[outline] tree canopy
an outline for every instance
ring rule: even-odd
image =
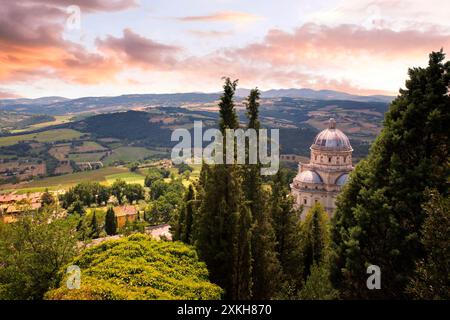
[[[46,299],[61,300],[71,299],[114,300],[180,299],[220,299],[223,290],[208,281],[208,271],[204,263],[200,262],[194,248],[179,242],[153,241],[150,236],[137,234],[117,240],[107,241],[87,249],[68,264],[80,266],[82,272],[81,285],[80,289],[72,290],[66,288],[67,275],[61,280],[59,288],[49,291],[46,295]],[[61,268],[61,274],[66,274],[66,268]]]

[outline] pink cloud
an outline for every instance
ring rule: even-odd
[[[433,50],[437,50],[443,47],[450,47],[450,36],[433,32],[423,32],[411,30],[403,31],[395,31],[387,29],[367,29],[354,25],[341,25],[334,27],[312,24],[305,24],[291,33],[278,30],[270,30],[263,42],[251,44],[243,48],[229,51],[230,55],[237,55],[244,59],[269,63],[274,66],[286,65],[305,62],[310,66],[325,65],[331,63],[338,58],[342,58],[368,54],[384,58],[403,58],[425,54]]]
[[[308,87],[316,89],[332,89],[363,94],[383,93],[378,90],[370,90],[359,83],[362,78],[367,77],[366,69],[375,66],[379,69],[388,66],[391,61],[408,62],[425,56],[431,51],[450,47],[450,36],[440,29],[394,31],[388,28],[368,29],[360,26],[347,24],[332,26],[309,23],[289,32],[276,29],[269,31],[262,41],[251,43],[239,48],[227,48],[202,56],[185,57],[190,54],[178,46],[165,44],[143,36],[127,28],[121,36],[108,36],[95,40],[96,48],[91,51],[80,45],[64,39],[63,34],[67,14],[63,6],[72,1],[58,0],[43,1],[39,0],[28,0],[19,3],[4,1],[0,3],[0,83],[10,83],[50,79],[57,79],[63,82],[82,84],[110,84],[119,73],[130,70],[153,70],[166,73],[168,80],[171,76],[203,90],[204,86],[225,76],[241,79],[241,86],[290,87]],[[122,10],[135,5],[135,1],[84,0],[77,2],[85,11],[107,11]],[[234,21],[248,21],[259,17],[239,12],[219,12],[209,15],[176,18],[182,21]],[[228,35],[227,31],[188,31],[200,37],[215,37]],[[127,74],[127,82],[132,83],[143,79],[133,79]],[[406,66],[403,71],[406,76]]]
[[[187,16],[174,18],[177,20],[187,22],[216,22],[221,21],[236,22],[240,23],[245,22],[251,22],[263,19],[259,16],[243,12],[233,11],[222,11],[207,15]]]
[[[121,38],[110,36],[103,40],[98,39],[96,43],[100,50],[113,55],[118,55],[121,60],[125,60],[131,63],[137,63],[147,67],[158,68],[170,68],[176,61],[175,55],[182,50],[181,48],[174,46],[166,45],[141,36],[129,29],[125,29]]]
[[[11,92],[5,91],[0,90],[0,99],[12,99],[21,98],[21,96]]]
[[[76,5],[80,7],[81,10],[91,12],[108,12],[119,11],[131,8],[137,6],[138,4],[137,0],[76,0],[78,1],[70,0],[26,0],[22,2],[55,6],[62,7],[68,7],[72,5]]]

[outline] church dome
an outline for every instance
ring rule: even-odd
[[[316,172],[308,170],[307,170],[298,174],[295,179],[296,180],[299,182],[304,183],[319,184],[323,183],[322,179]]]
[[[348,180],[349,175],[347,174],[342,174],[342,175],[338,177],[335,183],[336,185],[343,186]]]
[[[311,148],[322,150],[331,151],[351,151],[352,149],[350,142],[347,136],[340,130],[336,128],[336,122],[332,117],[329,121],[329,127],[318,134],[317,135]]]

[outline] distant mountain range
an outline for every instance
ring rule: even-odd
[[[0,99],[0,111],[11,111],[38,114],[58,115],[84,113],[96,113],[125,110],[135,107],[157,106],[162,107],[166,106],[175,107],[180,106],[186,103],[210,103],[215,101],[220,98],[220,93],[175,93],[173,94],[133,94],[109,97],[85,97],[74,99],[69,99],[55,96],[32,99],[21,98],[17,99]],[[273,89],[266,91],[262,91],[262,98],[273,99],[286,97],[287,98],[293,98],[313,100],[344,100],[362,102],[375,102],[390,103],[394,97],[381,95],[363,96],[352,95],[347,93],[329,90],[295,89]],[[250,91],[249,89],[238,89],[236,95],[241,98],[246,97]]]
[[[375,95],[363,96],[348,94],[348,93],[330,90],[316,90],[304,88],[300,89],[290,88],[292,89],[273,89],[261,92],[261,98],[279,98],[283,97],[296,98],[300,98],[316,100],[346,100],[364,102],[383,102],[390,103],[395,97],[391,96],[381,95]],[[241,97],[245,97],[249,95],[250,89],[238,89],[236,94]]]

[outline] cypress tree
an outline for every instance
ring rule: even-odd
[[[273,298],[279,288],[281,272],[280,266],[275,249],[276,242],[275,233],[272,226],[272,221],[269,210],[267,210],[268,200],[266,193],[262,188],[262,179],[260,173],[260,163],[255,164],[242,165],[243,189],[253,220],[252,226],[252,255],[253,259],[252,276],[253,287],[252,294],[253,299],[260,300]],[[256,88],[251,90],[246,102],[246,106],[248,121],[248,128],[258,130],[260,127],[258,116],[259,112],[259,101],[260,91]]]
[[[184,219],[184,223],[182,235],[182,241],[186,243],[191,243],[193,228],[194,219],[195,201],[195,194],[194,189],[192,185],[189,185],[188,191],[187,192],[185,198]]]
[[[251,299],[252,295],[252,288],[253,284],[252,277],[252,253],[251,249],[252,227],[252,218],[250,210],[243,207],[237,218],[237,225],[236,251],[234,259],[234,275],[233,279],[234,281],[233,288],[235,291],[233,295],[236,299],[245,300]]]
[[[329,240],[328,217],[320,203],[316,203],[307,214],[304,221],[302,221],[300,229],[300,244],[303,263],[303,278],[305,281],[311,272],[311,268],[313,264],[319,265],[325,261],[326,255],[329,248]]]
[[[114,211],[112,207],[109,207],[106,214],[105,219],[105,230],[108,235],[115,235],[117,232],[117,224],[115,215]]]
[[[430,199],[424,206],[427,216],[423,225],[422,242],[426,251],[426,257],[418,262],[415,273],[408,286],[407,291],[410,296],[415,299],[423,299],[427,300],[436,299],[450,300],[450,274],[449,276],[450,265],[450,196],[444,197],[435,191],[427,191],[427,194]]]
[[[243,250],[251,251],[251,245],[245,245],[241,241],[247,241],[247,233],[241,232],[247,220],[241,187],[242,182],[236,165],[218,164],[209,168],[207,173],[202,177],[204,181],[201,187],[204,191],[200,208],[195,242],[201,257],[206,263],[210,272],[210,279],[225,290],[225,298],[232,299],[244,299],[248,297],[247,290],[242,289],[246,287],[251,288],[251,283],[239,284],[240,288],[237,288],[236,278],[245,279],[244,274],[251,271],[238,257],[248,256]],[[225,138],[225,129],[238,129],[238,122],[233,99],[237,84],[237,80],[233,81],[226,77],[223,92],[219,105],[220,109],[220,128]],[[242,235],[244,239],[238,240]]]
[[[420,235],[425,215],[423,207],[425,188],[435,188],[440,194],[448,194],[450,143],[450,98],[448,94],[450,82],[450,62],[443,63],[445,56],[442,51],[430,53],[428,68],[410,68],[406,87],[392,103],[385,117],[383,130],[372,146],[368,157],[359,163],[351,174],[349,181],[338,199],[332,234],[334,246],[334,258],[332,278],[344,298],[405,298],[405,287],[415,268],[416,261],[424,257],[424,250]],[[382,285],[380,290],[368,290],[366,286],[366,268],[370,265],[378,265],[382,273]]]
[[[93,240],[94,239],[99,237],[100,231],[96,216],[96,211],[94,211],[93,214],[92,219],[90,225],[90,231],[91,229],[90,236]]]
[[[270,199],[271,204],[270,209],[276,240],[275,250],[281,266],[283,281],[285,287],[291,287],[293,291],[298,290],[301,285],[303,270],[300,246],[299,231],[299,219],[300,213],[294,209],[294,203],[292,198],[289,193],[282,171],[278,171],[273,180],[272,185],[272,191]]]
[[[188,190],[186,193],[181,207],[176,218],[176,222],[172,225],[173,235],[173,239],[182,241],[186,243],[191,243],[193,236],[194,221],[195,201],[195,194],[194,187],[190,184]]]

